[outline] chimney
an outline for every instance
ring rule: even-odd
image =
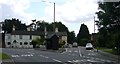
[[[14,24],[12,30],[15,31],[15,26]]]
[[[47,28],[45,26],[44,30],[45,34],[45,38],[46,38],[47,32]]]
[[[58,32],[58,28],[55,28],[55,32]]]
[[[30,27],[27,27],[27,31],[30,31]]]
[[[32,31],[32,27],[30,26],[28,26],[27,29],[27,31]]]

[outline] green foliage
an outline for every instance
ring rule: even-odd
[[[60,32],[65,32],[66,31],[67,33],[68,29],[65,25],[60,22],[46,23],[48,22],[43,21],[41,22],[40,22],[36,25],[41,26],[37,28],[37,30],[42,31],[44,31],[45,26],[47,29],[47,31],[54,31],[53,29],[54,27],[54,23],[56,28],[57,27]]]
[[[65,25],[60,22],[55,22],[54,24],[54,22],[50,24],[52,25],[53,27],[55,23],[55,27],[57,27],[60,32],[62,32],[66,31],[67,33],[68,29]]]
[[[116,54],[116,53],[113,49],[109,49],[104,47],[96,47],[97,50],[99,50],[112,54]]]
[[[118,51],[119,48],[120,50],[120,47],[118,46],[120,43],[119,39],[120,35],[120,11],[119,13],[120,9],[120,3],[118,2],[103,2],[105,3],[100,2],[98,3],[99,5],[99,9],[100,11],[96,13],[99,19],[99,21],[96,21],[96,25],[98,26],[99,30],[99,35],[98,42],[99,46],[108,47],[109,48],[113,48],[113,50],[116,46],[117,48],[117,52],[120,52],[120,51]]]
[[[11,33],[12,32],[13,24],[15,26],[16,30],[26,30],[26,25],[22,23],[21,22],[19,19],[13,18],[11,19],[5,19],[4,22],[3,27],[2,27],[5,32]]]
[[[36,45],[43,45],[44,39],[45,38],[37,38],[33,40],[32,41],[33,47],[36,47]]]
[[[60,48],[64,46],[65,45],[65,41],[63,41],[59,43],[60,47]]]
[[[77,41],[79,46],[80,45],[85,46],[86,43],[90,40],[90,36],[89,31],[86,25],[85,24],[81,24],[81,26],[79,32],[77,36]]]
[[[68,41],[68,43],[72,44],[75,40],[75,35],[74,31],[69,32],[67,33],[68,37],[67,35]]]
[[[9,59],[10,59],[10,56],[4,53],[0,53],[0,60]]]

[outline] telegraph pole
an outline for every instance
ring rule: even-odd
[[[95,32],[95,15],[94,17],[94,34]]]
[[[55,1],[54,3],[54,20],[53,18],[54,22],[54,26],[53,29],[55,32]]]
[[[54,25],[53,26],[53,31],[55,31],[55,6],[55,2],[43,1],[41,2],[46,2],[53,3],[54,5],[53,16]]]

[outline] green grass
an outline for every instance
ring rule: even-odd
[[[0,53],[0,60],[9,59],[10,59],[10,56],[4,53]]]
[[[111,49],[106,48],[102,47],[96,47],[96,49],[106,52],[111,54],[115,54],[113,50]]]

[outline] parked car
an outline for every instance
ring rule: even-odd
[[[74,42],[72,46],[73,47],[78,47],[78,46],[77,42]]]
[[[87,43],[85,48],[87,49],[85,50],[92,50],[93,49],[93,45],[91,43]]]

